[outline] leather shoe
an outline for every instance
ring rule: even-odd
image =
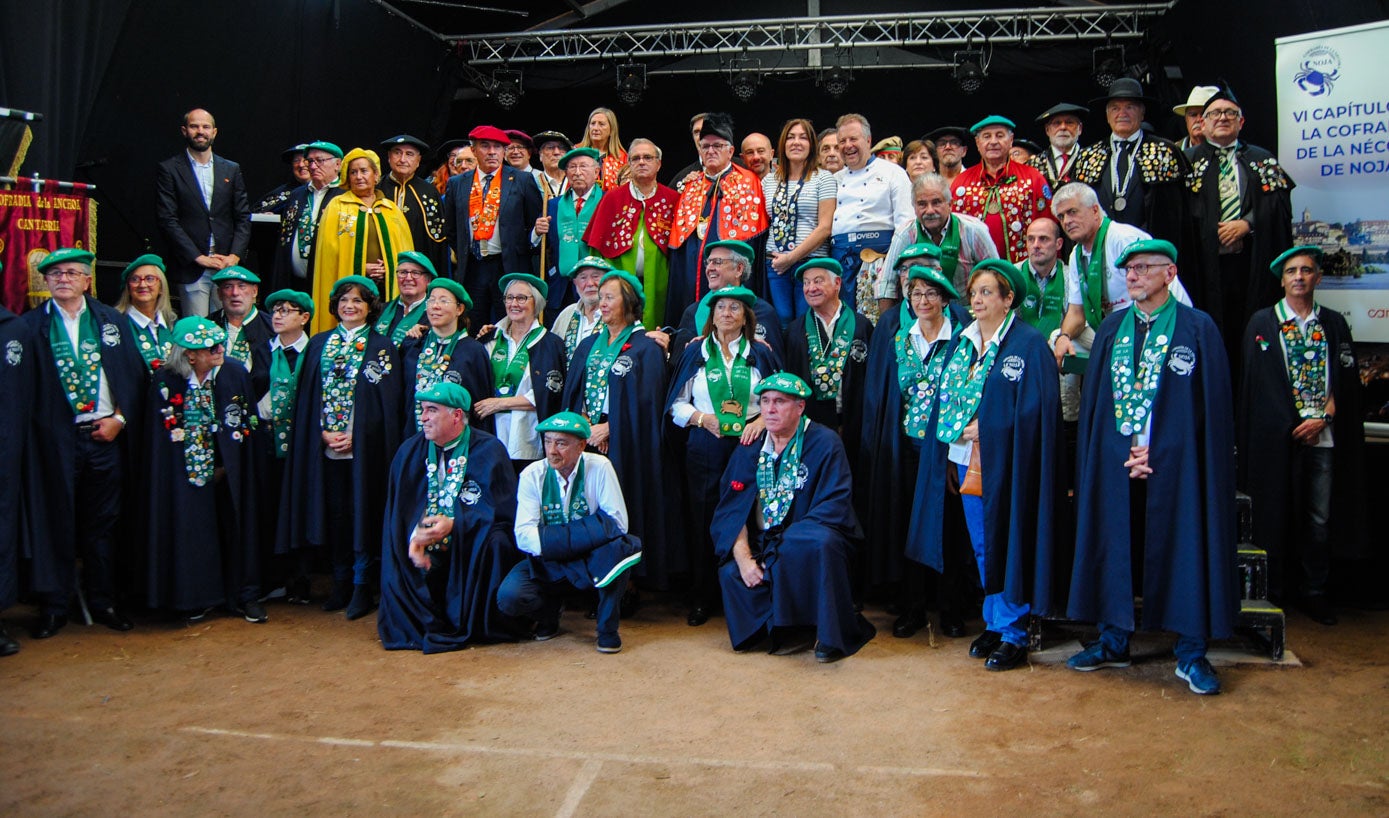
[[[709,614],[708,609],[701,605],[696,605],[690,609],[687,619],[687,625],[693,627],[697,627],[706,623],[709,618]]]
[[[311,599],[310,581],[307,576],[297,576],[286,585],[286,601],[291,604],[306,605],[310,603]]]
[[[124,632],[133,629],[134,625],[131,620],[112,607],[101,610],[92,610],[91,615],[94,623],[101,624],[113,630]]]
[[[987,630],[972,642],[969,651],[970,657],[978,659],[987,659],[1000,645],[1002,641],[1001,634]]]
[[[12,637],[8,633],[3,626],[0,626],[0,657],[13,655],[20,651],[20,644]]]
[[[353,593],[345,611],[346,618],[350,621],[362,618],[375,609],[376,605],[368,585],[354,585]]]
[[[836,662],[844,658],[846,654],[840,649],[828,647],[817,641],[815,647],[814,655],[818,663],[831,663]]]
[[[1027,648],[1007,642],[1001,642],[998,646],[989,656],[985,663],[985,668],[990,671],[1004,671],[1016,668],[1026,660],[1028,653]]]
[[[34,639],[45,639],[56,635],[68,622],[66,615],[50,614],[42,614],[32,633]]]
[[[965,625],[962,617],[956,613],[945,613],[943,612],[940,617],[941,625],[941,631],[945,636],[953,638],[959,638],[965,636]]]
[[[925,612],[920,610],[910,610],[895,619],[891,634],[896,638],[909,638],[914,635],[927,624],[927,618]]]

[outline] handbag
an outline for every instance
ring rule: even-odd
[[[970,460],[966,472],[965,477],[959,489],[961,495],[982,496],[982,467],[979,441],[976,439],[972,444]]]

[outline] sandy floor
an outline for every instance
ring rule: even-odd
[[[691,630],[674,605],[655,601],[623,625],[624,653],[607,657],[592,650],[592,622],[566,614],[564,635],[552,642],[494,646],[434,657],[380,650],[372,618],[351,623],[313,608],[270,605],[271,622],[258,626],[225,616],[191,626],[144,620],[128,635],[75,625],[0,662],[0,815],[302,815],[429,814],[496,815],[1067,815],[1389,815],[1389,668],[1383,660],[1389,613],[1346,613],[1340,626],[1326,629],[1292,613],[1288,640],[1302,667],[1242,666],[1221,669],[1225,695],[1197,698],[1174,675],[1170,654],[1123,669],[1080,674],[1046,663],[997,675],[966,656],[968,640],[893,639],[888,615],[869,609],[880,635],[854,658],[821,666],[810,656],[733,655],[721,619]],[[31,612],[21,607],[5,613],[12,634],[26,630]]]

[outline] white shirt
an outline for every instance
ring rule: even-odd
[[[982,260],[1000,257],[987,227],[982,220],[965,213],[951,213],[957,219],[960,244],[959,258],[952,283],[962,292],[975,264]],[[912,244],[927,241],[939,245],[937,241],[924,231],[920,230],[914,218],[897,230],[887,253],[887,263],[875,287],[875,298],[896,300],[902,298],[897,271],[900,255]]]
[[[536,427],[538,421],[536,409],[526,410],[511,410],[494,414],[497,439],[506,447],[511,458],[517,460],[535,460],[543,457],[543,448]],[[513,395],[506,396],[524,398],[535,406],[535,395],[530,367],[526,367]],[[504,318],[498,322],[495,339],[486,344],[489,359],[500,339],[510,325],[510,318]],[[507,363],[511,363],[518,351],[518,345],[508,336]],[[540,326],[539,321],[533,321],[526,333]],[[544,335],[536,337],[528,349],[533,347]]]
[[[100,370],[97,405],[94,411],[75,415],[74,423],[80,424],[111,416],[116,410],[103,365]],[[82,354],[79,345],[79,327],[87,308],[85,296],[77,312],[70,316],[67,311],[58,306],[56,301],[49,300],[50,311],[55,312],[61,319],[75,356],[79,358]],[[104,327],[97,323],[96,329],[98,342],[100,347]]]
[[[206,164],[200,163],[192,152],[188,150],[187,154],[193,174],[199,186],[205,205],[211,210],[212,197],[215,175],[212,154],[209,152],[209,158]]]
[[[346,335],[347,339],[350,343],[368,330],[370,324],[365,324],[353,329],[340,328]],[[330,460],[353,460],[353,452],[339,453],[325,446],[324,451],[325,457]],[[348,419],[348,433],[352,434],[355,430],[355,400],[353,408]]]
[[[706,414],[716,414],[716,409],[709,394],[706,370],[704,365],[698,367],[693,377],[684,384],[672,405],[671,412],[672,419],[676,426],[686,429],[696,411]],[[719,346],[726,378],[731,378],[731,370],[733,359],[724,353],[723,347]],[[750,362],[750,385],[754,391],[762,377],[757,367]],[[749,406],[745,408],[745,419],[750,420],[758,416],[760,411],[754,397]],[[708,345],[701,341],[699,347],[701,357],[708,362]],[[746,340],[740,338],[735,350],[749,346]]]
[[[263,419],[269,420],[271,416],[271,409],[270,394],[268,390],[257,403],[257,414]],[[301,332],[298,338],[289,345],[302,356],[309,340],[307,333]],[[268,343],[272,353],[283,346],[278,335],[270,339]]]
[[[519,549],[533,556],[542,556],[539,531],[544,482],[549,462],[541,460],[527,466],[518,479],[515,536]],[[628,532],[628,519],[623,493],[609,459],[599,454],[586,452],[581,455],[584,465],[584,496],[591,512],[602,511],[612,518],[623,533]],[[567,507],[573,496],[573,478],[578,469],[577,465],[568,477],[557,474],[561,495]]]
[[[920,360],[925,361],[933,346],[948,343],[952,336],[953,329],[948,309],[942,308],[942,315],[943,322],[936,338],[930,342],[925,338],[919,320],[913,321],[909,330],[909,340],[915,352]]]
[[[911,193],[911,182],[902,166],[873,157],[862,169],[856,171],[845,167],[833,175],[838,183],[837,202],[831,233],[836,236],[849,232],[894,231],[913,220],[915,216]]]
[[[1319,318],[1320,310],[1320,305],[1314,305],[1314,309],[1305,317],[1298,315],[1284,297],[1279,303],[1275,313],[1275,318],[1281,324],[1282,314],[1291,315],[1296,322],[1300,333],[1305,337],[1307,332],[1307,326],[1314,316]],[[1327,424],[1323,429],[1313,447],[1318,448],[1331,448],[1334,444],[1331,425]],[[1328,343],[1328,348],[1324,365],[1325,369],[1324,374],[1328,396],[1331,396],[1332,375],[1330,359],[1333,351]],[[1280,343],[1286,367],[1288,352],[1286,340],[1280,331],[1279,336]]]
[[[157,312],[153,319],[149,318],[133,306],[127,309],[126,313],[136,325],[138,327],[143,330],[147,330],[152,326],[159,328],[169,329],[161,312]]]
[[[1105,236],[1104,257],[1106,263],[1105,292],[1101,302],[1104,316],[1125,308],[1131,304],[1127,289],[1126,272],[1115,264],[1127,247],[1134,242],[1152,238],[1149,234],[1139,228],[1120,222],[1111,220]],[[1086,254],[1082,245],[1076,244],[1064,269],[1066,287],[1067,305],[1084,305],[1082,285],[1090,259],[1090,254]],[[1191,306],[1190,297],[1177,276],[1169,286],[1169,292],[1182,304]]]
[[[975,347],[976,360],[983,357],[987,346],[1000,346],[1016,319],[1015,315],[1011,320],[1007,317],[987,340],[982,337],[982,329],[978,321],[972,322],[961,331],[962,342],[967,341]],[[973,446],[972,442],[966,441],[962,437],[948,445],[948,460],[953,463],[966,466],[969,464]]]
[[[551,331],[564,340],[572,317],[577,313],[579,317],[579,323],[576,338],[576,345],[595,331],[600,323],[600,313],[595,305],[590,315],[583,314],[581,302],[575,302],[562,310],[552,326]]]

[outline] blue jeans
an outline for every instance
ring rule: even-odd
[[[543,576],[544,568],[537,570],[531,559],[527,557],[513,567],[498,589],[497,606],[505,615],[516,617],[530,617],[542,622],[557,620],[560,614],[562,597],[575,589],[570,581]],[[628,574],[625,573],[606,587],[598,590],[596,629],[598,636],[617,635],[620,621],[620,602],[628,583]]]
[[[1118,655],[1127,653],[1132,632],[1113,625],[1099,623],[1100,641],[1110,653]],[[1196,659],[1205,657],[1207,650],[1207,641],[1202,638],[1183,635],[1179,635],[1173,650],[1179,664],[1185,664]]]
[[[805,300],[803,290],[792,268],[780,274],[774,270],[769,259],[766,263],[766,270],[770,299],[783,327],[788,326],[793,319],[802,317],[808,310],[808,305]]]
[[[1000,634],[1003,641],[1019,646],[1027,645],[1026,621],[1031,607],[1026,603],[1018,604],[1005,599],[1003,592],[985,595],[982,613],[986,629]],[[984,584],[985,558],[983,507],[983,497],[962,494],[961,498],[965,521],[973,549],[982,585]],[[968,466],[954,464],[958,470],[959,481],[963,484]]]

